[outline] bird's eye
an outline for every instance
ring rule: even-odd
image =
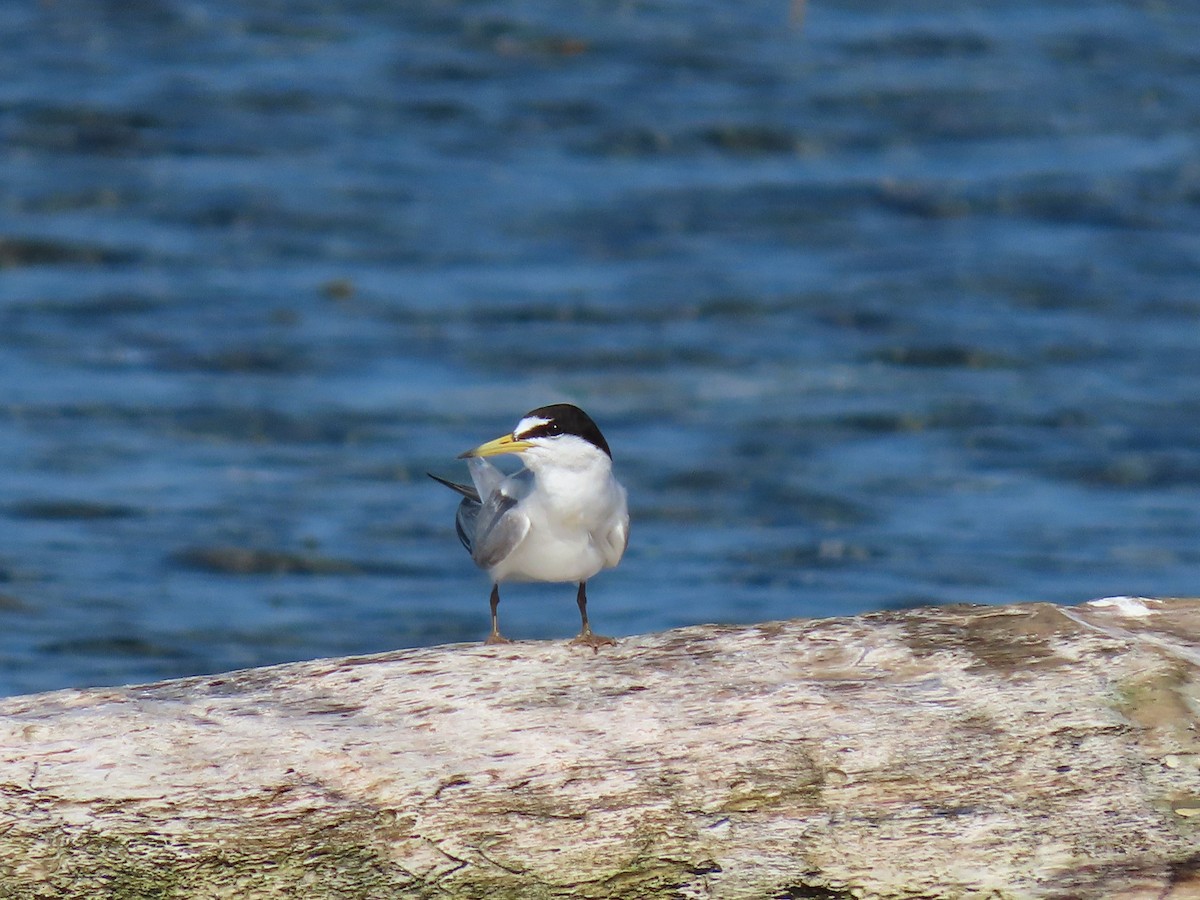
[[[560,423],[550,420],[541,419],[530,422],[526,428],[513,434],[522,439],[529,439],[550,437],[563,433]]]

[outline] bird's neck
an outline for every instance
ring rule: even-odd
[[[561,461],[556,461],[552,464],[532,465],[528,466],[539,485],[547,491],[547,495],[564,506],[587,505],[595,503],[608,492],[611,472],[611,462],[607,456],[598,456],[591,459],[571,460],[565,464]]]

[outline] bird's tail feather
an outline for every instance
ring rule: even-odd
[[[474,486],[461,484],[445,479],[431,473],[426,473],[430,478],[458,493],[470,500],[480,503],[480,495]]]

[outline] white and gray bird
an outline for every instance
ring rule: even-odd
[[[459,455],[467,459],[473,487],[429,475],[464,496],[456,515],[457,534],[475,562],[491,577],[491,630],[486,643],[509,643],[498,630],[499,583],[510,581],[577,582],[577,602],[583,626],[573,642],[595,647],[616,642],[591,631],[587,614],[586,582],[603,569],[617,565],[627,547],[629,531],[626,491],[614,476],[610,447],[591,417],[571,404],[554,404],[529,411],[511,432]],[[503,454],[516,454],[525,467],[508,476],[486,458]]]

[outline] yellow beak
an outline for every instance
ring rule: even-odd
[[[473,449],[460,454],[458,458],[485,457],[514,453],[519,453],[533,445],[529,442],[517,440],[513,435],[508,434],[487,442]]]

